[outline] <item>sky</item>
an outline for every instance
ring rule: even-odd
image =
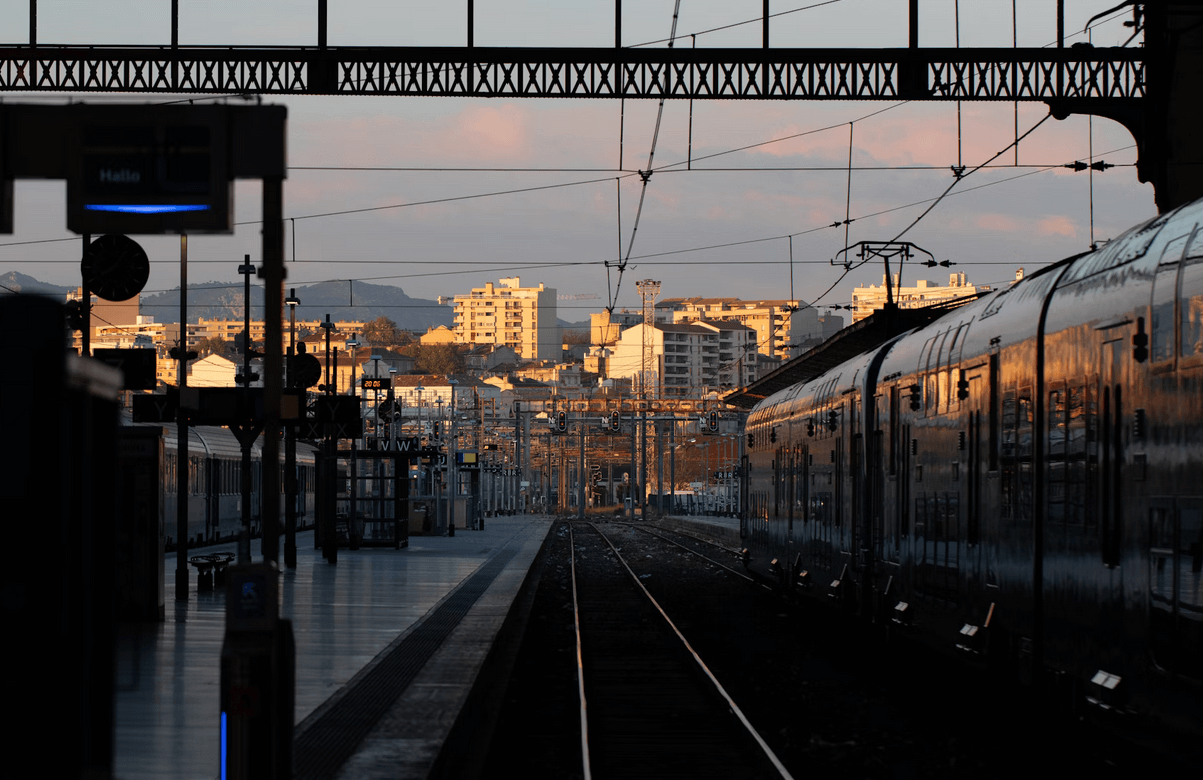
[[[855,285],[882,283],[880,262],[845,272],[832,262],[848,243],[892,240],[953,182],[950,165],[976,167],[1013,143],[1016,119],[1014,104],[962,103],[945,103],[758,101],[694,101],[666,102],[637,232],[632,236],[642,184],[635,171],[648,168],[658,101],[267,96],[263,102],[288,106],[288,172],[285,194],[287,287],[336,279],[396,285],[413,297],[453,296],[510,275],[558,290],[560,319],[580,322],[612,300],[618,308],[639,308],[636,280],[660,280],[662,297],[798,298],[822,305],[848,304]],[[1014,150],[964,180],[904,237],[954,268],[904,268],[904,283],[921,277],[945,284],[949,272],[965,272],[972,284],[1002,283],[1115,236],[1156,213],[1151,186],[1136,181],[1134,139],[1111,120],[1073,117],[1044,122]],[[772,47],[901,47],[907,44],[907,0],[772,0]],[[613,46],[613,0],[477,0],[476,46]],[[0,236],[0,273],[15,271],[63,286],[79,284],[80,243],[65,228],[65,182],[17,181],[12,236]],[[1016,30],[1009,0],[920,0],[920,46],[962,47],[1046,46],[1056,42],[1055,2],[1015,0]],[[329,45],[465,45],[466,0],[330,0]],[[317,43],[315,0],[180,0],[180,44],[306,46]],[[162,45],[170,43],[170,0],[38,0],[38,42],[42,45]],[[189,282],[242,283],[236,269],[247,253],[258,264],[260,186],[252,180],[235,183],[235,233],[189,237]],[[676,46],[760,47],[762,0],[681,0]],[[1089,18],[1117,4],[1114,0],[1066,0],[1067,44],[1123,45],[1131,35],[1123,11],[1082,33]],[[673,0],[629,0],[624,5],[623,46],[664,46],[672,28]],[[153,262],[147,293],[179,286],[178,237],[137,236]],[[0,45],[28,44],[29,0],[0,0]],[[161,102],[170,96],[9,93],[5,102]],[[1118,166],[1093,176],[1054,166],[1089,159],[1093,156]],[[1021,135],[1048,115],[1044,104],[1018,105]],[[623,280],[604,264],[630,255]],[[358,214],[318,215],[382,206],[393,207]],[[750,19],[755,23],[703,32]]]

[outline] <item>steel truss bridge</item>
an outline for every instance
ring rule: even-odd
[[[762,49],[415,48],[213,48],[157,47],[132,48],[23,46],[0,48],[0,92],[29,92],[496,97],[842,100],[929,100],[1078,102],[1124,104],[1146,96],[1145,51],[1131,48],[987,49]]]

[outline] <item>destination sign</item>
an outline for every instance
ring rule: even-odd
[[[227,174],[227,132],[225,111],[221,106],[186,106],[132,113],[105,111],[106,107],[93,107],[78,121],[68,179],[68,228],[81,233],[231,232],[231,183]]]

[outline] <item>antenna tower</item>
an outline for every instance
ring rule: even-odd
[[[653,341],[652,330],[655,326],[654,309],[655,298],[659,294],[661,282],[652,280],[642,280],[635,283],[643,302],[643,336],[641,374],[641,397],[646,399],[649,370],[649,366],[654,366]]]

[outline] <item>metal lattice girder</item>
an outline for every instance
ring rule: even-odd
[[[868,99],[1041,101],[1085,99],[1121,100],[1145,96],[1144,51],[1126,48],[1008,49],[731,49],[377,48],[98,48],[41,46],[0,48],[0,92],[55,92],[324,94],[422,96],[864,100]]]

